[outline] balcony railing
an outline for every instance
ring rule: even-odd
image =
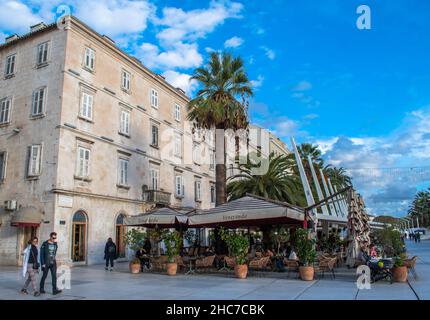
[[[144,201],[150,202],[152,203],[164,205],[170,205],[171,193],[166,192],[158,190],[147,190],[143,192]]]

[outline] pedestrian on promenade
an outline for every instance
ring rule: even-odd
[[[104,259],[106,260],[105,269],[106,270],[108,270],[109,263],[110,261],[110,271],[113,271],[114,263],[115,258],[116,260],[117,253],[117,249],[115,244],[112,239],[113,238],[108,238],[107,242],[105,246],[104,253]]]
[[[23,288],[22,287],[21,293],[28,294],[27,289],[31,282],[34,293],[33,291],[34,296],[41,296],[37,288],[37,275],[39,271],[40,264],[38,258],[38,247],[37,249],[38,241],[38,237],[32,237],[23,253],[24,254],[23,263],[22,273],[24,278],[28,275]]]
[[[56,255],[58,247],[57,242],[57,232],[52,232],[49,239],[42,244],[40,251],[40,261],[42,268],[43,273],[40,284],[40,293],[42,294],[46,293],[44,287],[45,281],[49,271],[51,272],[53,295],[63,292],[57,288],[57,270]]]
[[[417,232],[416,235],[417,242],[420,243],[420,238],[421,236],[419,232]]]

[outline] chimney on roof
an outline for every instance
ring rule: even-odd
[[[5,43],[8,43],[18,39],[20,37],[16,34],[14,34],[5,38]]]
[[[41,22],[35,25],[31,26],[30,27],[30,32],[34,32],[44,28],[45,27],[46,27],[45,23]]]
[[[111,38],[106,35],[102,35],[102,37],[106,39],[113,44],[115,44],[115,41],[111,39]]]

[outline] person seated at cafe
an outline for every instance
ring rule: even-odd
[[[145,265],[149,270],[149,260],[146,255],[144,248],[143,247],[137,250],[135,255],[137,259],[139,259],[140,262],[141,272],[143,272],[143,269]]]
[[[268,257],[266,256],[273,257],[274,255],[274,254],[270,249],[266,249],[265,253],[264,251],[264,256],[265,256]]]
[[[376,258],[378,256],[377,252],[376,247],[373,243],[370,247],[370,255],[372,258]]]

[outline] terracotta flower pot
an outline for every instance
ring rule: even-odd
[[[248,265],[244,264],[246,265],[237,265],[234,267],[235,275],[237,278],[241,279],[245,279],[247,276],[248,269]]]
[[[141,268],[140,263],[133,263],[133,260],[129,265],[130,271],[132,274],[136,274],[139,273]]]
[[[394,267],[392,270],[393,276],[393,280],[396,282],[406,282],[408,278],[408,273],[407,268],[406,266],[402,266],[400,267]]]
[[[173,276],[176,275],[177,271],[177,265],[178,267],[177,263],[167,263],[166,267],[167,269],[167,273],[169,276]]]
[[[314,268],[311,266],[300,266],[299,268],[300,278],[305,281],[312,281],[314,278]]]

